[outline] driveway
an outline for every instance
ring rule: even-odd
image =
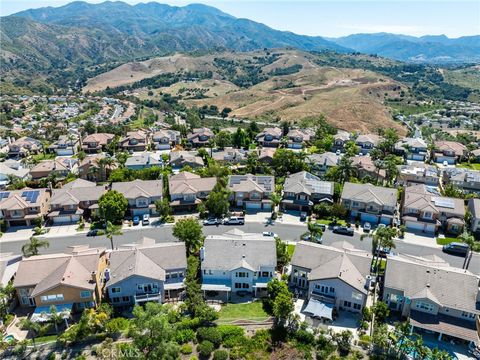
[[[262,212],[260,211],[258,212],[247,212],[245,215],[245,222],[248,223],[256,222],[257,223],[262,223],[264,224],[270,221],[271,217],[271,213],[270,211],[266,212]]]
[[[24,241],[30,239],[33,235],[33,228],[31,227],[26,228],[22,227],[15,227],[9,229],[4,233],[0,239],[0,243],[12,242],[19,241]]]
[[[307,224],[306,221],[300,221],[300,212],[287,212],[283,213],[281,218],[279,217],[276,221],[283,224],[287,224],[299,226],[305,226],[306,228]]]
[[[422,246],[436,248],[441,248],[441,246],[436,243],[436,238],[432,233],[431,235],[421,232],[414,232],[408,231],[410,232],[405,232],[404,238],[402,239],[398,239],[398,241],[403,241],[403,242]]]

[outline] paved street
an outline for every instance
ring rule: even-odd
[[[125,230],[123,235],[114,237],[114,242],[116,246],[130,243],[137,242],[143,237],[151,237],[159,242],[176,241],[172,234],[172,225],[163,225],[154,228],[132,229]],[[84,234],[72,235],[74,236],[49,238],[50,246],[46,249],[41,249],[41,253],[50,253],[61,252],[68,246],[82,244],[88,244],[91,246],[104,246],[110,249],[110,244],[105,236],[93,237],[88,237]],[[283,240],[294,241],[298,241],[300,237],[306,230],[305,226],[297,226],[290,224],[283,224],[267,225],[260,223],[247,223],[243,226],[238,227],[246,232],[259,233],[266,231],[272,231],[278,234]],[[396,252],[419,256],[436,255],[444,259],[454,266],[459,267],[463,267],[464,258],[450,255],[443,253],[441,248],[435,248],[397,241]],[[334,234],[328,230],[323,237],[323,243],[329,245],[338,241],[346,241],[352,244],[356,248],[371,251],[371,239],[360,240],[360,234],[357,233],[352,237]],[[1,252],[6,252],[21,253],[21,247],[27,241],[13,241],[4,243],[0,242],[0,248]],[[225,226],[212,226],[204,227],[204,235],[217,234],[221,234],[233,228],[232,226]],[[480,274],[480,254],[474,254],[468,270]]]

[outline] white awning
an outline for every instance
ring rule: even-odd
[[[267,288],[268,284],[269,283],[262,283],[258,282],[252,286],[255,288]]]
[[[328,319],[328,320],[332,320],[333,304],[326,304],[317,300],[314,299],[310,299],[310,300],[303,312],[309,314],[314,317],[318,317]]]
[[[164,290],[172,290],[181,289],[185,288],[185,284],[182,282],[178,282],[174,283],[164,283]]]
[[[201,289],[203,291],[231,291],[231,287],[229,287],[223,284],[202,284]]]

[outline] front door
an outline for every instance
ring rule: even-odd
[[[31,306],[36,306],[35,299],[36,298],[30,297],[29,300]]]

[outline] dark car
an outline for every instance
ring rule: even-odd
[[[468,245],[464,243],[454,242],[453,242],[443,246],[443,252],[455,255],[463,256],[467,255],[470,249]]]
[[[97,236],[98,232],[98,229],[93,229],[88,231],[86,236],[90,237],[93,236]]]
[[[345,226],[335,226],[333,229],[333,233],[339,234],[342,235],[353,236],[354,234],[354,233],[353,229]]]
[[[133,219],[133,224],[134,226],[139,225],[140,221],[140,218],[138,216],[134,216]]]

